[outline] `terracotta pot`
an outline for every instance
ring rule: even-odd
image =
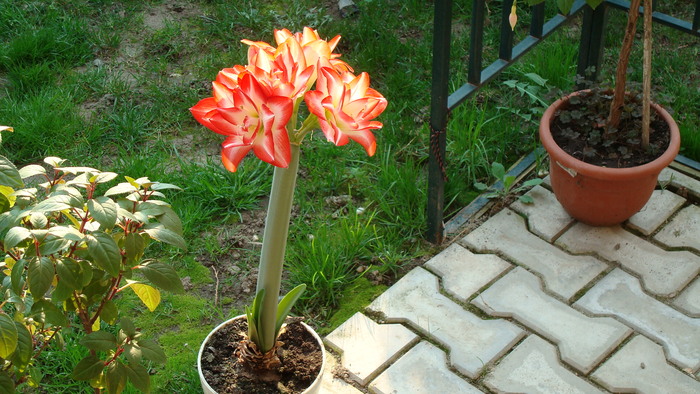
[[[644,207],[656,186],[659,173],[673,161],[680,149],[680,133],[677,125],[669,113],[657,104],[652,103],[652,108],[668,123],[671,135],[668,148],[660,157],[649,163],[640,166],[628,168],[606,168],[586,163],[573,157],[560,148],[553,139],[550,130],[550,124],[555,113],[559,108],[568,104],[569,97],[582,93],[576,92],[568,96],[558,100],[546,110],[540,122],[539,137],[550,157],[550,176],[552,188],[559,202],[572,217],[587,224],[597,226],[608,226],[618,224],[625,221]]]
[[[231,322],[237,319],[245,319],[247,315],[239,315],[220,324],[211,331],[203,341],[198,353],[197,360],[197,367],[201,385],[204,393],[207,394],[218,394],[207,382],[203,374],[201,361],[204,350],[209,340],[214,333]],[[322,353],[323,361],[319,374],[309,387],[301,393],[303,394],[316,394],[320,392],[322,376],[326,366],[326,355],[322,340],[318,334],[308,325],[302,322],[302,324],[306,329],[315,339],[319,345]]]

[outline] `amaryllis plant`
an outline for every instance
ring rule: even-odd
[[[213,97],[205,98],[190,109],[196,120],[209,129],[226,137],[222,145],[222,163],[230,171],[236,171],[243,158],[251,149],[258,158],[275,166],[263,240],[256,293],[253,303],[246,311],[248,322],[248,342],[242,346],[239,355],[244,359],[269,368],[278,363],[276,359],[277,335],[291,308],[304,290],[304,285],[297,286],[278,302],[286,244],[299,160],[300,145],[309,133],[319,128],[328,140],[339,146],[347,144],[351,139],[361,144],[370,156],[375,153],[376,143],[372,130],[382,128],[382,123],[373,120],[387,107],[387,101],[380,93],[369,87],[370,79],[367,73],[354,74],[353,69],[333,52],[340,39],[339,35],[328,41],[321,39],[316,30],[306,27],[302,32],[293,34],[287,29],[273,31],[277,47],[265,42],[242,40],[248,46],[248,64],[220,70],[213,84]],[[309,113],[299,124],[302,113]]]

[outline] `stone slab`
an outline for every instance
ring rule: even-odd
[[[688,247],[700,252],[700,206],[692,205],[683,209],[662,229],[654,236],[656,240],[672,247]]]
[[[321,393],[346,394],[361,394],[362,392],[350,384],[335,376],[335,371],[338,367],[339,363],[335,356],[326,351],[326,365],[321,383]]]
[[[635,337],[592,374],[592,378],[609,390],[615,392],[664,393],[700,393],[700,382],[672,367],[666,361],[662,347],[641,335]]]
[[[695,317],[700,317],[700,278],[698,278],[685,289],[681,293],[673,302],[674,305],[684,311],[689,315]]]
[[[427,268],[441,277],[443,287],[447,293],[458,299],[465,301],[480,289],[507,270],[513,266],[496,255],[482,254],[475,254],[460,245],[454,243],[424,264]]]
[[[512,210],[506,208],[492,217],[465,237],[461,241],[472,249],[482,253],[498,253],[505,256],[510,260],[528,268],[541,275],[545,282],[545,288],[566,300],[568,300],[607,268],[606,264],[591,256],[574,256],[554,246],[528,231],[524,219]]]
[[[325,338],[325,342],[341,354],[341,364],[348,372],[351,378],[362,385],[367,383],[398,356],[398,354],[419,340],[416,334],[399,324],[378,324],[361,313],[356,313]]]
[[[561,359],[583,373],[588,373],[628,336],[632,333],[632,330],[611,318],[591,318],[572,308],[568,305],[544,293],[539,280],[535,275],[522,268],[518,267],[499,280],[471,302],[491,315],[502,317],[512,317],[535,332],[552,341],[559,347]]]
[[[439,292],[438,278],[419,266],[411,271],[369,305],[368,309],[374,312],[384,313],[388,323],[408,323],[414,328],[435,341],[448,348],[451,365],[462,373],[472,378],[477,377],[482,369],[493,360],[501,356],[524,336],[524,331],[508,321],[498,319],[490,320],[483,320]]]
[[[375,379],[369,386],[371,392],[379,394],[420,394],[453,393],[476,394],[482,392],[448,369],[445,353],[430,343],[423,341],[414,347]]]
[[[530,231],[547,241],[550,242],[559,235],[570,225],[574,222],[574,219],[568,214],[557,200],[555,194],[541,186],[536,186],[526,193],[533,198],[534,202],[530,204],[525,204],[518,200],[511,204],[511,208],[520,213],[526,216],[528,225]]]
[[[684,204],[686,200],[682,197],[668,190],[654,190],[650,199],[643,208],[629,219],[628,223],[632,228],[636,229],[645,235],[650,235]]]
[[[640,276],[646,289],[656,295],[671,297],[688,284],[700,271],[700,257],[687,251],[666,251],[625,230],[619,226],[603,227],[593,227],[578,222],[555,242],[573,253],[590,254],[594,253],[608,260],[617,262],[627,269]]]
[[[485,386],[497,393],[514,393],[518,392],[559,394],[564,393],[578,394],[601,393],[598,389],[562,366],[559,361],[555,347],[536,335],[530,335],[499,363],[485,378]]]
[[[680,367],[696,371],[700,366],[700,319],[688,317],[675,309],[644,293],[637,279],[620,269],[615,269],[603,278],[580,299],[574,304],[592,314],[610,316],[614,316],[622,322],[658,342],[663,344],[668,359]]]

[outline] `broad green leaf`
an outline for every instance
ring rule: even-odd
[[[68,325],[68,321],[63,311],[60,309],[53,303],[45,299],[41,299],[33,304],[31,310],[31,314],[34,318],[36,320],[50,325],[63,327]]]
[[[59,280],[59,282],[64,282],[65,286],[66,285],[74,290],[79,290],[83,287],[81,281],[81,276],[82,272],[80,264],[69,258],[58,260],[56,262],[56,269]]]
[[[32,164],[26,166],[19,169],[19,173],[22,179],[25,179],[32,176],[46,174],[46,169],[43,167],[39,165]]]
[[[0,156],[0,184],[11,187],[15,189],[19,189],[25,187],[23,182],[19,172],[12,162],[3,156]]]
[[[128,378],[135,388],[145,393],[150,393],[150,377],[148,371],[142,365],[129,362],[129,364],[125,365],[127,373]]]
[[[5,371],[1,371],[0,374],[0,392],[9,394],[13,394],[16,393],[15,386],[13,381]]]
[[[115,324],[118,318],[118,310],[116,306],[113,301],[109,300],[105,302],[100,313],[100,318],[107,323],[111,325]]]
[[[0,193],[0,213],[5,212],[6,212],[10,209],[11,205],[10,201],[7,196],[3,193]]]
[[[46,157],[44,160],[45,163],[55,168],[60,166],[67,160],[56,157],[50,156],[51,157]]]
[[[46,216],[41,212],[33,212],[30,216],[30,221],[31,225],[35,228],[44,228],[48,225],[48,220]]]
[[[131,288],[152,313],[159,304],[161,299],[159,291],[151,286],[145,284],[137,283],[129,284]]]
[[[40,254],[45,256],[50,255],[69,248],[72,242],[66,239],[59,237],[47,232],[47,234],[40,241],[39,250]]]
[[[28,272],[27,274],[29,289],[35,300],[41,299],[50,287],[54,276],[54,266],[51,260],[45,257],[32,257],[28,263]]]
[[[171,189],[178,190],[182,190],[181,188],[175,185],[166,183],[156,182],[151,185],[151,190],[162,190]]]
[[[124,345],[124,352],[122,353],[127,359],[130,364],[135,365],[139,365],[142,360],[142,353],[141,348],[131,343],[127,343],[129,344]]]
[[[108,197],[102,196],[89,200],[87,204],[89,211],[97,222],[100,223],[101,228],[105,230],[110,230],[115,226],[117,219],[117,215],[118,205]]]
[[[173,231],[178,234],[182,234],[183,230],[183,226],[181,220],[175,211],[171,208],[167,206],[163,206],[163,213],[157,217],[158,222],[163,225],[167,229]]]
[[[11,272],[11,285],[13,290],[16,294],[20,294],[22,290],[22,286],[24,285],[24,280],[23,276],[26,265],[26,259],[19,259],[14,265]]]
[[[119,323],[120,327],[128,337],[134,337],[136,334],[136,329],[133,323],[130,319],[126,318],[122,318]]]
[[[4,245],[5,249],[9,249],[14,247],[24,240],[31,238],[31,231],[23,227],[12,227],[7,233],[4,240]]]
[[[141,266],[141,271],[146,277],[150,281],[157,286],[165,290],[180,294],[184,292],[184,288],[178,275],[174,268],[167,264],[159,262],[153,261]]]
[[[534,203],[534,199],[531,196],[527,195],[523,195],[518,198],[519,200],[520,201],[525,204],[530,204]]]
[[[516,177],[512,175],[507,175],[503,180],[504,187],[506,191],[509,191],[512,186],[515,182],[516,181]]]
[[[572,7],[575,0],[557,0],[557,4],[562,14],[567,15],[570,11]]]
[[[124,239],[124,248],[126,256],[127,261],[127,265],[132,266],[136,265],[140,260],[143,255],[145,248],[145,243],[143,238],[140,234],[134,233],[129,233]]]
[[[183,250],[187,250],[187,246],[184,238],[180,235],[171,230],[169,230],[162,226],[144,229],[144,230],[150,237],[158,241],[170,244],[179,248]]]
[[[138,190],[135,186],[129,183],[121,183],[106,191],[104,195],[106,196],[110,196],[128,193],[131,193]]]
[[[118,176],[118,174],[113,172],[102,172],[100,173],[95,175],[90,178],[90,182],[93,182],[97,184],[105,183],[110,181],[114,179]]]
[[[135,221],[139,221],[131,212],[119,206],[117,212],[120,219],[124,218]]]
[[[536,178],[525,181],[522,185],[522,187],[526,187],[525,188],[534,186],[539,185],[543,182],[543,180],[539,178]]]
[[[16,350],[12,356],[12,361],[15,366],[24,369],[31,359],[33,352],[33,345],[31,333],[29,331],[24,325],[18,322],[15,322],[18,335],[17,346]]]
[[[80,344],[86,347],[91,350],[100,351],[106,351],[113,350],[117,347],[117,343],[116,338],[113,334],[102,330],[96,331],[86,335],[80,340]]]
[[[72,373],[72,377],[77,380],[86,381],[98,377],[102,372],[104,368],[104,362],[94,355],[89,355],[82,359],[74,368]]]
[[[494,177],[499,180],[503,180],[505,176],[505,170],[504,166],[500,163],[496,162],[494,162],[493,161],[491,170]]]
[[[56,170],[63,171],[63,172],[74,175],[80,173],[89,173],[87,172],[95,173],[99,171],[95,169],[90,167],[58,167],[54,169]]]
[[[54,195],[38,203],[32,210],[36,212],[55,212],[65,210],[71,208],[72,198],[68,195],[63,194],[59,195]]]
[[[69,299],[73,294],[76,289],[71,287],[63,280],[59,280],[53,289],[50,293],[50,298],[52,302],[58,303],[62,303]]]
[[[136,212],[140,212],[148,216],[156,216],[160,215],[164,213],[163,207],[157,204],[152,203],[147,201],[137,204]]]
[[[108,393],[113,394],[118,394],[122,392],[126,386],[127,378],[127,370],[125,366],[118,360],[114,360],[107,366],[105,375],[106,385]]]
[[[163,364],[166,362],[166,356],[162,349],[155,341],[148,339],[142,339],[135,342],[140,349],[143,357],[148,360],[152,361],[156,363]]]
[[[97,231],[90,234],[86,235],[87,249],[89,254],[94,260],[95,264],[107,272],[113,277],[117,277],[119,275],[121,263],[121,254],[118,246],[109,234],[99,231]]]
[[[488,186],[485,184],[480,182],[476,182],[475,184],[474,182],[474,186],[477,190],[481,191],[484,191],[488,189]]]
[[[73,187],[62,184],[57,187],[56,196],[60,195],[68,197],[67,203],[72,207],[82,209],[84,204],[84,198],[81,192],[77,189]]]
[[[84,234],[74,227],[69,225],[57,225],[50,228],[48,232],[50,234],[62,238],[66,240],[75,242],[76,241],[82,241],[84,238]]]
[[[280,301],[277,308],[275,331],[275,336],[276,336],[291,310],[294,305],[305,290],[307,285],[303,284],[300,284],[286,294]]]
[[[12,318],[4,313],[0,313],[0,357],[7,359],[15,350],[17,348],[18,336],[17,328]]]

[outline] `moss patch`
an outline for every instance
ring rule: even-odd
[[[357,279],[347,288],[343,292],[339,303],[341,308],[330,317],[328,326],[319,329],[319,335],[327,335],[357,312],[361,311],[367,306],[378,296],[386,290],[388,286],[382,285],[376,285],[371,283],[368,279],[362,277]]]

